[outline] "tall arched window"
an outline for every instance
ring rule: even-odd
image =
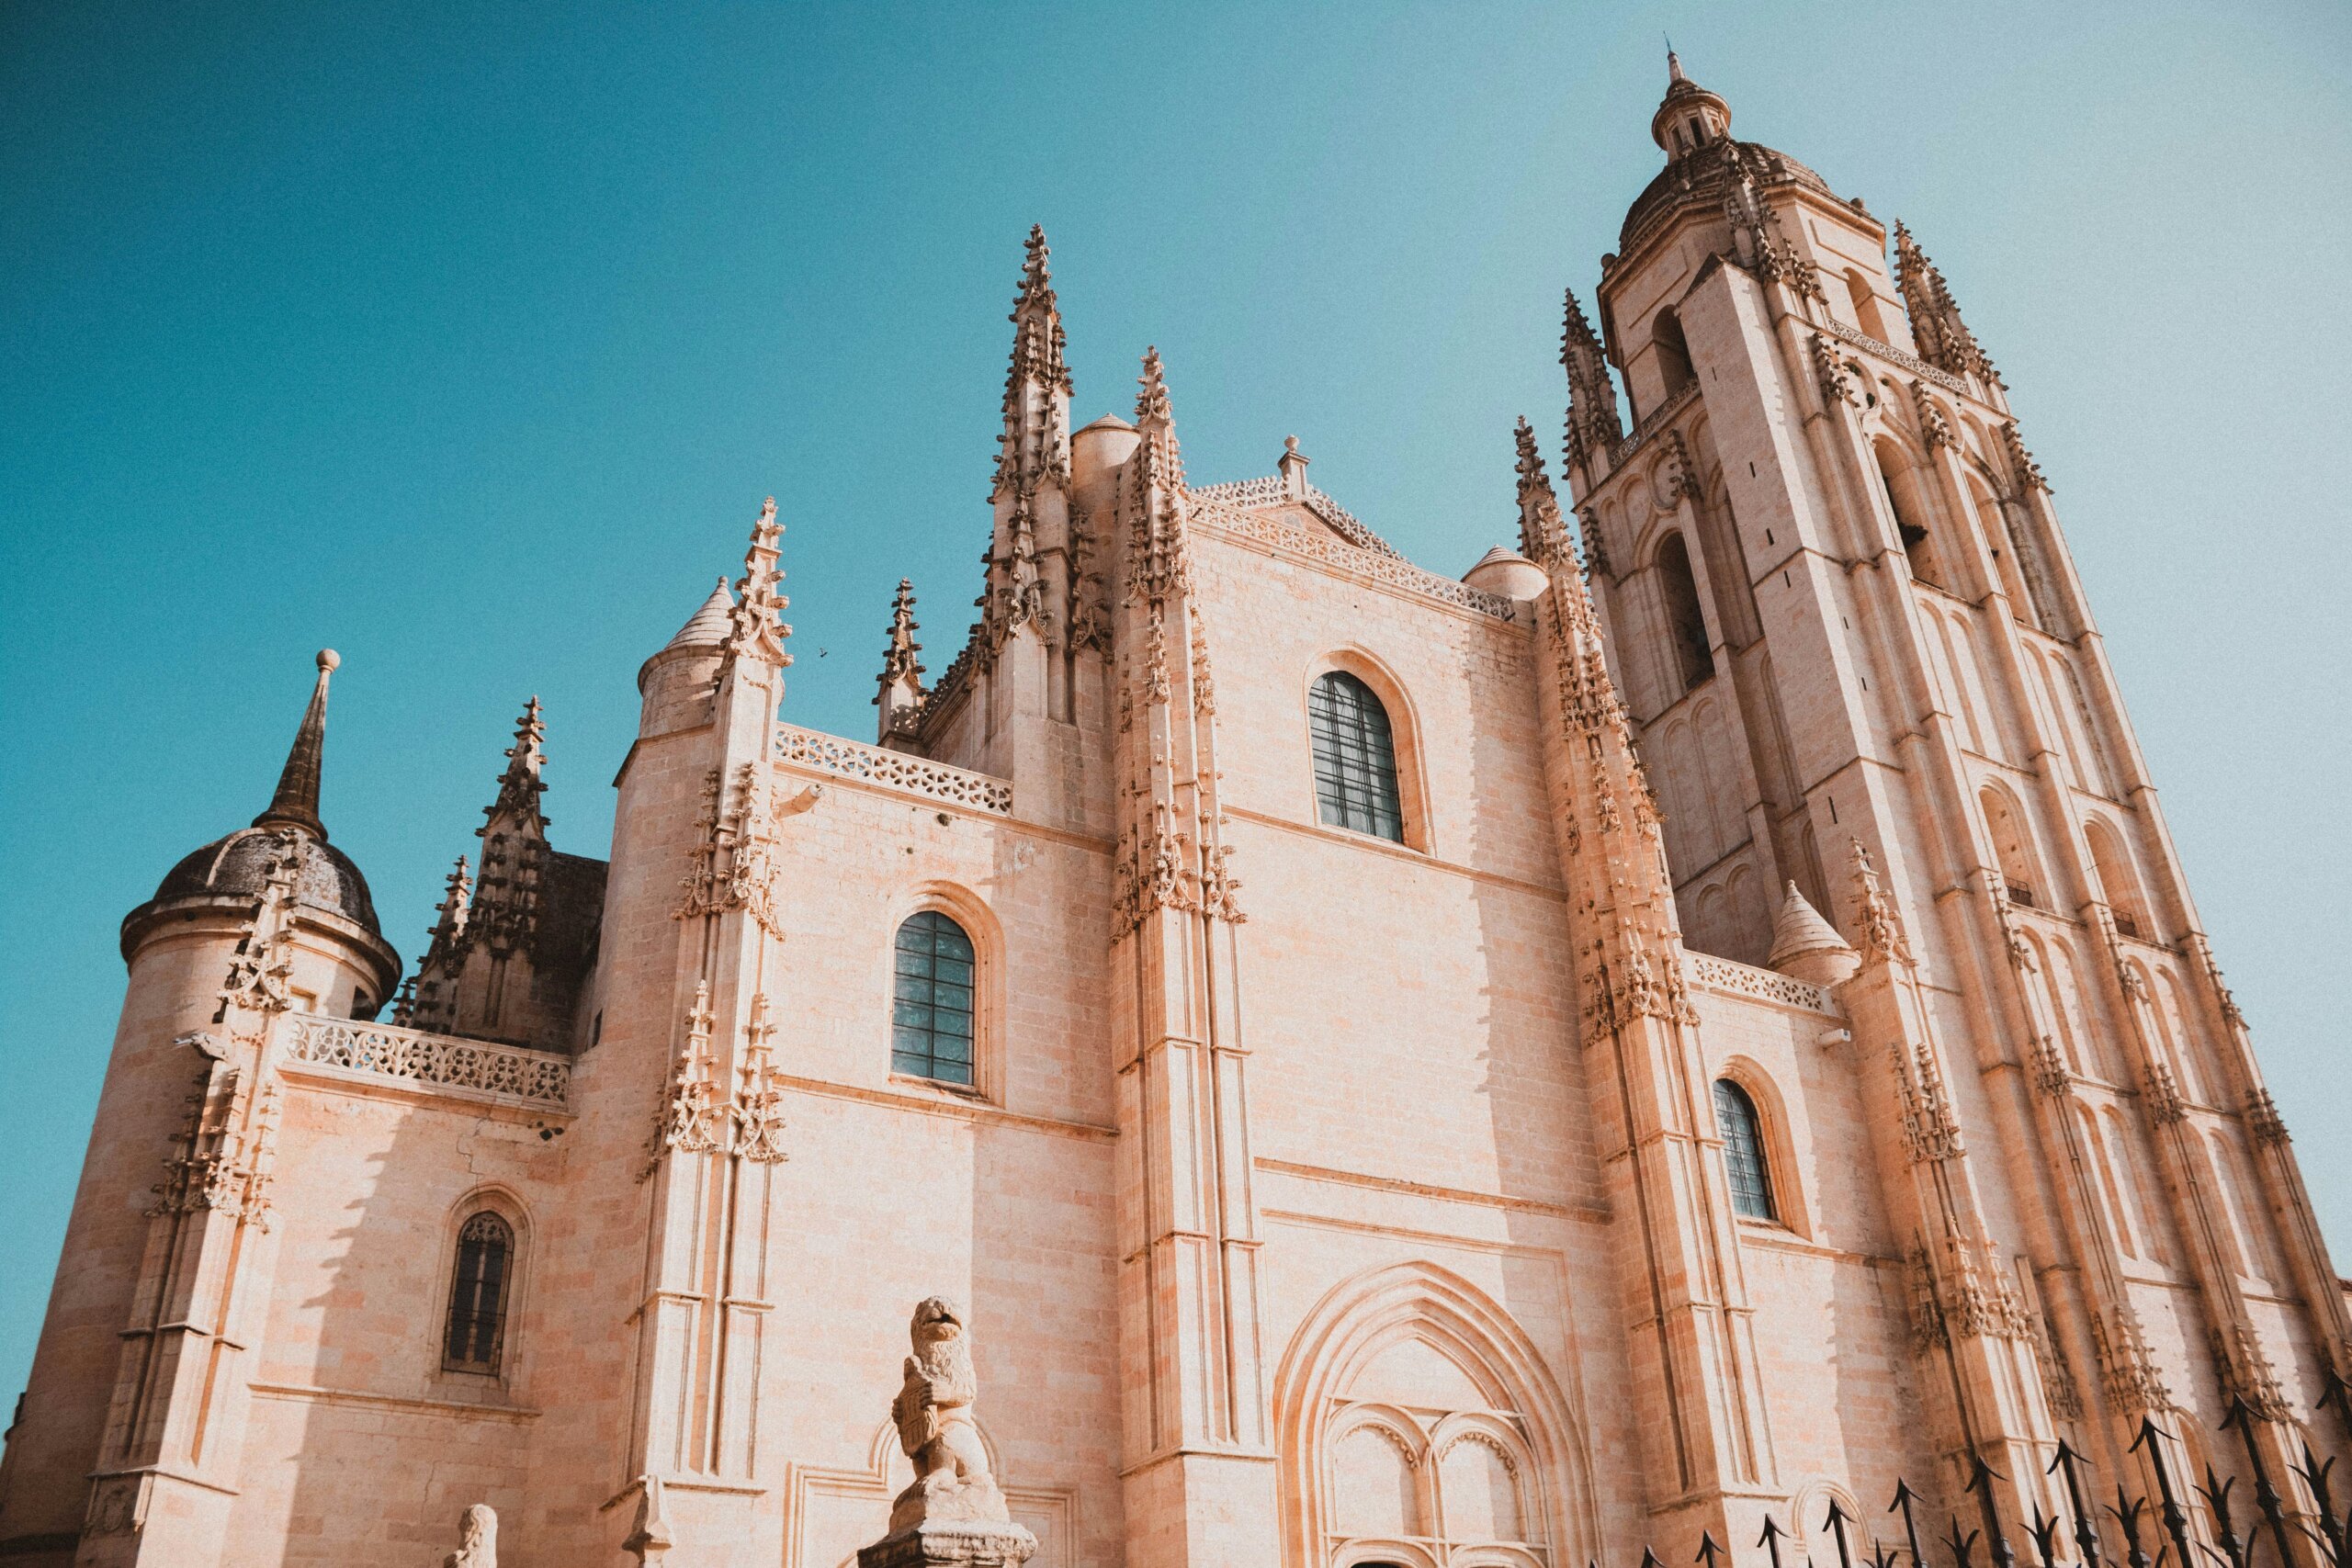
[[[1385,708],[1366,682],[1344,671],[1332,671],[1317,677],[1309,691],[1308,713],[1319,821],[1402,843],[1404,837],[1391,724]]]
[[[1685,335],[1676,311],[1669,308],[1659,311],[1653,321],[1652,338],[1657,349],[1664,398],[1670,399],[1696,378]]]
[[[1766,1220],[1778,1219],[1764,1147],[1760,1117],[1749,1094],[1733,1080],[1716,1079],[1713,1089],[1715,1109],[1724,1141],[1724,1158],[1734,1210],[1739,1215]]]
[[[1925,509],[1911,466],[1888,441],[1879,440],[1872,447],[1884,491],[1914,578],[1939,588],[1948,588],[1943,564],[1928,527]]]
[[[1664,602],[1667,626],[1682,686],[1686,691],[1713,676],[1713,668],[1707,630],[1686,543],[1679,534],[1669,535],[1658,547],[1656,557],[1660,590]]]
[[[892,1070],[967,1088],[974,1083],[974,1038],[975,952],[968,935],[954,919],[937,910],[922,910],[909,918],[898,930],[894,957]]]
[[[2024,825],[2004,792],[1987,785],[1981,793],[1980,801],[1994,845],[1997,864],[2006,886],[2007,897],[2011,903],[2030,908],[2038,906],[2037,889],[2039,886]]]
[[[500,1369],[514,1254],[514,1232],[505,1220],[494,1212],[483,1211],[469,1217],[459,1230],[443,1358],[444,1370],[495,1375]]]

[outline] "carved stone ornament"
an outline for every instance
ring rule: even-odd
[[[146,1473],[99,1476],[92,1483],[82,1532],[83,1540],[134,1535],[144,1529],[152,1491],[153,1474]]]
[[[2045,1401],[2053,1418],[2060,1420],[2078,1420],[2084,1416],[2079,1386],[2044,1317],[2030,1314],[2030,1325],[2035,1355],[2041,1371]]]
[[[2231,1370],[2231,1378],[2236,1391],[2258,1417],[2270,1421],[2291,1420],[2292,1409],[2282,1391],[2270,1360],[2253,1325],[2243,1317],[2232,1324],[2229,1338],[2233,1355],[2215,1359]]]
[[[2039,1092],[2050,1098],[2062,1098],[2070,1091],[2074,1078],[2056,1043],[2050,1035],[2036,1035],[2033,1042],[2031,1068],[2033,1083]]]
[[[1845,363],[1829,338],[1816,333],[1808,339],[1817,383],[1826,403],[1852,403],[1855,400],[1852,379]]]
[[[673,917],[679,919],[745,910],[773,937],[784,937],[775,897],[776,829],[774,788],[762,775],[761,764],[747,761],[740,766],[730,807],[719,769],[710,770],[703,790],[705,809],[697,823],[697,840],[689,854],[689,869],[681,881],[683,897]]]
[[[770,1056],[770,1043],[775,1030],[768,1021],[768,1000],[763,992],[753,996],[746,1026],[742,1066],[738,1069],[740,1083],[729,1109],[729,1135],[732,1153],[755,1163],[778,1163],[788,1157],[783,1144],[785,1119],[782,1108],[784,1091],[775,1083]]]
[[[2161,1061],[2150,1061],[2146,1076],[2145,1089],[2150,1112],[2157,1123],[2166,1125],[2180,1122],[2186,1114],[2186,1105],[2168,1066]]]
[[[2118,1413],[2127,1416],[2163,1412],[2172,1407],[2169,1392],[2159,1374],[2127,1305],[2119,1307],[2112,1325],[2096,1310],[2089,1316],[2089,1325],[2107,1403]]]
[[[931,1297],[917,1305],[910,1324],[912,1354],[904,1359],[902,1386],[891,1404],[891,1417],[902,1450],[911,1461],[915,1480],[893,1500],[888,1536],[858,1553],[859,1568],[909,1568],[914,1564],[1021,1564],[1038,1546],[1031,1532],[1012,1522],[973,1416],[978,1390],[965,1313],[944,1297]]]
[[[2013,479],[2019,491],[2036,490],[2048,493],[2050,487],[2037,463],[2024,445],[2017,423],[2011,420],[2000,426],[2000,438],[2012,472]]]
[[[497,1519],[494,1510],[486,1505],[478,1503],[468,1507],[460,1517],[459,1549],[445,1556],[443,1568],[497,1568]]]
[[[1950,423],[1939,405],[1929,395],[1923,381],[1915,378],[1911,384],[1911,390],[1924,443],[1931,449],[1941,447],[1957,451],[1960,445]]]
[[[2290,1135],[2267,1089],[2258,1086],[2248,1095],[2245,1111],[2246,1122],[2256,1143],[2262,1146],[2282,1146],[2291,1142]]]
[[[1890,1045],[1891,1068],[1895,1078],[1901,1109],[1903,1135],[1913,1163],[1953,1158],[1966,1150],[1933,1050],[1922,1040],[1907,1055],[1899,1043]]]
[[[641,1182],[651,1177],[669,1152],[705,1153],[719,1149],[723,1136],[722,1111],[718,1102],[709,1047],[713,1021],[707,980],[698,982],[695,998],[687,1016],[687,1037],[661,1095],[645,1162],[636,1179]]]

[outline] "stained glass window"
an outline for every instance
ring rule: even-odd
[[[1329,671],[1317,678],[1310,690],[1308,708],[1319,821],[1399,842],[1403,840],[1397,778],[1389,717],[1376,696],[1363,681],[1344,671]]]
[[[1741,1087],[1728,1079],[1718,1079],[1713,1089],[1716,1114],[1723,1139],[1726,1176],[1735,1212],[1743,1216],[1770,1220],[1777,1218],[1767,1160],[1764,1152],[1759,1117],[1752,1099]]]
[[[447,1370],[496,1374],[500,1369],[514,1243],[513,1230],[499,1214],[482,1211],[467,1219],[459,1233],[448,1318],[446,1329],[444,1367]]]
[[[926,909],[912,916],[899,928],[895,946],[891,1063],[894,1071],[967,1087],[974,1084],[974,948],[966,931],[945,914]]]

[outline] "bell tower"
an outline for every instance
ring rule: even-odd
[[[2017,1515],[2065,1506],[2046,1469],[2063,1438],[2117,1474],[2149,1463],[2132,1443],[2150,1426],[2173,1462],[2245,1460],[2281,1478],[2302,1444],[2341,1452],[2346,1429],[2323,1402],[2352,1364],[2352,1324],[2247,1037],[2202,931],[2050,497],[1993,364],[1921,246],[1786,153],[1734,138],[1728,101],[1690,80],[1669,54],[1668,90],[1650,128],[1667,164],[1631,206],[1588,317],[1572,292],[1566,305],[1567,471],[1587,566],[1638,748],[1659,798],[1675,898],[1688,946],[1762,965],[1785,885],[1837,920],[1862,964],[1838,989],[1855,1023],[1843,1052],[1871,1123],[1870,1154],[1908,1274],[1917,1386],[1954,1495],[1979,1459],[2008,1480]]]

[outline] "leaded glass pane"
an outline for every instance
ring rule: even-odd
[[[976,958],[968,936],[954,920],[940,912],[925,910],[903,922],[895,939],[892,1021],[892,1070],[967,1087],[973,1082],[973,993]]]
[[[1744,1216],[1769,1220],[1777,1219],[1768,1165],[1764,1156],[1759,1118],[1752,1100],[1744,1089],[1728,1079],[1718,1079],[1714,1085],[1715,1108],[1723,1141],[1727,1181],[1736,1213]]]
[[[495,1374],[499,1371],[505,1311],[505,1287],[513,1248],[513,1231],[499,1215],[486,1212],[472,1215],[460,1229],[445,1340],[444,1364],[446,1369]]]
[[[1402,842],[1401,813],[1390,721],[1379,700],[1363,681],[1343,671],[1330,671],[1317,678],[1309,691],[1309,717],[1319,821]]]

